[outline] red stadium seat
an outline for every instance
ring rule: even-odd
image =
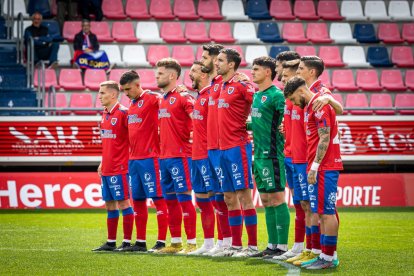
[[[52,86],[56,87],[55,88],[55,89],[59,89],[59,86],[57,80],[56,71],[53,69],[46,69],[45,72],[45,87],[48,88]],[[38,87],[38,78],[39,70],[35,70],[34,75],[34,86],[37,87]]]
[[[112,29],[112,37],[118,42],[137,42],[137,37],[136,39],[134,28],[132,24],[132,22],[125,21],[122,21],[118,22],[113,22]]]
[[[202,56],[203,50],[202,46],[198,46],[200,47],[197,47],[196,56],[196,60],[201,60]]]
[[[198,1],[198,12],[199,16],[206,20],[221,20],[224,18],[221,14],[219,4],[217,0],[205,0],[201,1]]]
[[[186,38],[184,36],[182,28],[180,22],[163,22],[161,26],[160,34],[162,39],[168,43],[182,43],[186,42]]]
[[[351,109],[354,108],[366,108],[368,109],[368,103],[366,95],[363,93],[359,94],[348,94],[346,98],[346,107],[349,108],[348,112],[353,115],[370,115],[374,114],[372,110],[364,110]]]
[[[112,42],[113,40],[113,38],[111,36],[110,30],[108,22],[104,21],[99,22],[95,21],[91,21],[91,32],[95,34],[96,35],[99,42]]]
[[[392,48],[391,55],[391,59],[392,63],[393,63],[399,67],[414,67],[414,59],[412,49],[412,47],[408,46],[395,46]]]
[[[58,93],[60,92],[56,93],[56,98],[55,107],[58,108],[68,108],[67,98],[65,93]],[[53,100],[52,98],[50,104],[48,95],[46,95],[45,100],[45,106],[48,107],[53,107],[53,103],[52,105]],[[65,115],[69,115],[70,113],[70,111],[62,111],[57,114]],[[53,97],[53,95],[50,96]]]
[[[243,67],[247,66],[247,62],[245,60],[245,56],[242,48],[240,47],[242,46],[236,45],[231,45],[233,46],[228,46],[228,48],[232,48],[236,50],[241,56],[241,61],[240,66]]]
[[[72,108],[93,108],[94,106],[93,100],[91,95],[87,93],[72,93],[69,107]],[[93,115],[97,113],[96,111],[88,110],[90,111],[85,110],[83,111],[72,111],[77,115]]]
[[[184,73],[184,79],[183,83],[187,88],[188,89],[192,91],[194,91],[194,89],[192,87],[192,82],[189,76],[190,70],[186,70]]]
[[[99,94],[97,94],[95,100],[95,108],[99,108],[103,109],[103,107],[101,102],[99,98]]]
[[[258,91],[258,87],[256,83],[253,82],[253,77],[250,69],[240,69],[237,71],[244,74],[250,79],[250,83],[255,87],[256,91]]]
[[[172,58],[178,60],[181,66],[191,66],[193,63],[195,59],[194,52],[192,46],[188,45],[179,46],[175,45],[177,46],[173,46],[172,51]]]
[[[212,40],[217,43],[233,43],[236,41],[235,40],[232,33],[230,24],[227,22],[213,22],[211,23],[210,24],[210,28],[209,35],[211,39]]]
[[[153,66],[157,63],[157,61],[163,58],[171,57],[170,56],[168,46],[164,45],[150,45],[147,52],[147,59],[149,63]]]
[[[66,90],[84,90],[85,86],[83,85],[82,78],[80,70],[76,69],[61,69],[59,77],[59,82],[60,86]]]
[[[371,96],[370,107],[373,108],[393,108],[393,106],[392,102],[391,95],[386,93],[383,93],[379,94],[372,94]],[[393,115],[395,114],[394,110],[374,110],[375,114],[380,115]]]
[[[344,107],[344,104],[343,99],[341,94],[332,94],[333,98],[337,101]],[[344,109],[342,115],[346,115],[348,112],[345,110]]]
[[[333,40],[329,38],[328,28],[326,23],[309,23],[307,24],[306,37],[313,43],[331,43]]]
[[[185,26],[185,36],[190,42],[195,43],[203,43],[211,41],[207,34],[206,26],[204,22],[187,22]]]
[[[160,20],[173,19],[175,17],[172,13],[171,4],[169,0],[151,0],[150,7],[149,11],[153,18]]]
[[[100,86],[100,82],[101,83],[107,80],[106,74],[105,70],[101,70],[87,69],[85,72],[84,79],[85,87],[91,90],[99,90]]]
[[[359,89],[358,88],[355,84],[353,73],[354,72],[350,69],[346,69],[342,70],[337,70],[333,71],[332,78],[332,85],[339,91],[356,91]]]
[[[320,81],[321,79],[322,84],[324,84],[328,89],[332,91],[334,88],[331,82],[330,77],[328,70],[324,70],[320,76],[319,77]]]
[[[286,40],[291,43],[304,43],[308,42],[308,40],[305,36],[304,29],[302,23],[284,23],[282,29],[282,37]]]
[[[125,9],[127,16],[131,18],[132,19],[148,19],[151,17],[148,12],[147,1],[145,0],[127,0]]]
[[[152,69],[141,69],[136,71],[139,74],[140,78],[140,83],[143,89],[155,90],[158,89],[157,83],[156,80],[155,71]]]
[[[127,71],[126,69],[112,69],[109,76],[109,80],[111,80],[115,81],[119,83],[120,79],[120,77],[121,77],[123,73]]]
[[[64,22],[63,31],[63,36],[67,41],[72,42],[73,42],[75,35],[81,31],[81,21],[66,21]]]
[[[407,87],[408,88],[412,91],[414,91],[414,70],[406,70],[405,75],[405,83]]]
[[[292,10],[291,6],[290,1],[284,1],[272,0],[269,11],[271,16],[275,18],[275,19],[284,20],[294,20],[295,18],[296,17],[292,14]]]
[[[102,3],[102,10],[105,17],[111,19],[125,19],[126,17],[123,6],[122,0],[103,0]]]
[[[395,98],[395,106],[398,110],[401,115],[414,115],[414,110],[405,110],[402,108],[410,107],[410,108],[414,107],[414,94],[397,94]]]
[[[378,26],[378,38],[384,42],[385,43],[401,43],[404,41],[401,38],[398,26],[396,23],[379,23]]]
[[[340,50],[338,46],[321,46],[319,49],[319,56],[324,62],[326,67],[342,67],[345,65],[342,61]]]
[[[319,17],[320,17],[324,20],[343,20],[343,18],[340,14],[339,9],[337,3],[337,1],[327,0],[321,0],[318,2],[318,6],[317,10]]]
[[[406,42],[410,43],[414,43],[414,23],[404,23],[402,29],[402,37]]]
[[[301,20],[317,20],[320,18],[319,17],[316,13],[315,7],[313,1],[295,1],[294,4],[294,12],[295,16]]]
[[[368,91],[381,91],[384,89],[380,86],[377,71],[374,69],[368,69],[366,70],[357,70],[357,75],[356,79],[357,85],[361,90]]]
[[[384,89],[392,91],[404,91],[407,89],[403,82],[403,80],[402,75],[400,70],[395,70],[392,69],[388,70],[382,70],[381,75],[381,81],[380,79],[381,84],[384,88]]]
[[[120,101],[121,105],[125,106],[125,107],[129,108],[131,101],[127,96],[124,95],[126,94],[122,94],[120,98]]]
[[[309,46],[297,46],[295,47],[295,51],[301,56],[313,56],[317,55],[315,47],[313,46],[307,45]]]
[[[180,21],[181,20],[196,20],[200,17],[196,14],[194,3],[194,1],[190,0],[175,0],[174,3],[174,15],[178,17]]]

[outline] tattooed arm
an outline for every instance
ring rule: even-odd
[[[313,162],[311,169],[308,174],[308,183],[310,184],[314,184],[316,183],[316,179],[318,168],[326,154],[329,145],[330,139],[330,127],[324,127],[318,129],[319,142],[317,147],[316,156]]]

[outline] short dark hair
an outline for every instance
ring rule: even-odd
[[[193,65],[199,65],[201,68],[201,72],[203,73],[207,73],[207,74],[209,73],[207,69],[204,65],[203,62],[196,60],[193,62]]]
[[[295,71],[297,71],[298,67],[299,67],[300,59],[294,59],[296,60],[284,61],[282,64],[283,69],[289,69]]]
[[[300,59],[300,55],[297,52],[293,51],[282,51],[284,52],[280,52],[276,57],[276,61],[282,62],[283,61],[288,61],[298,59]]]
[[[124,85],[132,82],[133,81],[138,80],[140,79],[139,75],[136,71],[132,70],[128,70],[130,71],[124,72],[121,76],[120,81],[120,85]]]
[[[302,77],[296,76],[292,78],[286,83],[286,84],[284,88],[284,94],[285,98],[287,98],[295,92],[298,88],[302,86],[306,86],[306,82],[305,81]]]
[[[220,44],[211,43],[209,44],[204,44],[202,47],[203,51],[207,51],[210,56],[217,56],[224,47],[224,46]]]
[[[180,76],[181,72],[181,66],[177,60],[172,58],[163,58],[156,63],[156,67],[164,67],[168,69],[172,69],[176,71],[177,73],[177,80]]]
[[[236,63],[235,64],[234,70],[236,71],[238,68],[241,62],[241,57],[238,51],[232,48],[225,48],[221,50],[220,53],[222,53],[226,54],[227,59],[228,63],[232,62]]]
[[[304,56],[300,59],[304,64],[305,66],[311,69],[315,69],[316,71],[316,77],[318,78],[323,72],[325,67],[324,64],[323,60],[320,57],[316,56]]]
[[[83,19],[81,23],[81,25],[86,24],[84,23],[89,23],[90,25],[91,21],[87,19]]]
[[[276,61],[274,58],[267,56],[263,56],[254,59],[252,65],[256,65],[268,68],[270,69],[272,73],[271,76],[272,81],[273,81],[276,75],[276,70],[275,72],[276,65]]]

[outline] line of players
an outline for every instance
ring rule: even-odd
[[[342,113],[342,107],[317,79],[324,69],[323,61],[316,57],[302,57],[291,51],[279,54],[276,60],[268,57],[254,59],[252,70],[253,81],[259,88],[258,93],[242,74],[237,73],[241,58],[237,51],[215,44],[203,45],[202,61],[194,61],[190,74],[193,88],[199,92],[196,100],[176,86],[182,69],[175,59],[162,59],[157,64],[157,83],[163,95],[141,89],[137,72],[129,71],[120,76],[121,89],[132,101],[128,110],[117,102],[120,90],[117,82],[109,81],[101,84],[99,98],[105,108],[101,123],[103,158],[97,172],[102,176],[102,193],[107,209],[108,241],[93,251],[146,251],[146,226],[148,218],[146,199],[151,197],[157,210],[158,240],[150,252],[197,255],[274,258],[317,269],[337,266],[336,241],[338,227],[335,204],[336,183],[342,164],[340,157],[335,112]],[[252,171],[252,146],[246,130],[253,130],[254,152],[254,177],[265,209],[268,240],[268,247],[259,253],[257,246],[257,217],[251,194],[253,186]],[[293,192],[296,212],[295,227],[295,244],[290,251],[287,246],[290,216],[284,195],[286,179]],[[201,248],[196,248],[196,211],[190,199],[193,189],[200,212],[205,241]],[[121,246],[116,248],[116,233],[120,207],[123,215],[124,240]],[[248,248],[242,249],[242,236],[243,220],[248,236]],[[271,83],[276,76],[285,84],[284,94]],[[134,219],[137,230],[137,238],[134,246],[130,244]],[[183,247],[181,232],[182,220],[187,238],[187,245]],[[168,226],[171,234],[171,246],[165,244]],[[128,177],[132,194],[133,208],[129,204]],[[214,245],[214,230],[217,221],[218,239]],[[252,122],[245,124],[251,111]],[[311,106],[307,112],[307,120],[304,120],[304,111]],[[306,249],[302,248],[306,231]]]

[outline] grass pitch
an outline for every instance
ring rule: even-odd
[[[277,264],[255,259],[216,258],[141,254],[94,253],[90,250],[102,244],[106,237],[106,213],[102,210],[82,211],[60,210],[37,210],[15,211],[0,210],[0,262],[2,275],[85,275],[89,274],[168,275],[281,275],[320,274],[369,275],[414,275],[414,208],[394,208],[390,209],[340,209],[340,229],[338,251],[340,266],[335,269],[313,272],[287,265]],[[258,232],[259,250],[267,246],[264,211],[258,211]],[[147,243],[150,248],[155,244],[157,231],[155,213],[151,212],[149,217]],[[198,245],[202,244],[202,233],[200,219],[198,215]],[[294,213],[291,209],[291,218],[290,245],[293,240]],[[122,217],[118,229],[118,246],[122,239]],[[244,232],[243,236],[245,245],[247,236]]]

